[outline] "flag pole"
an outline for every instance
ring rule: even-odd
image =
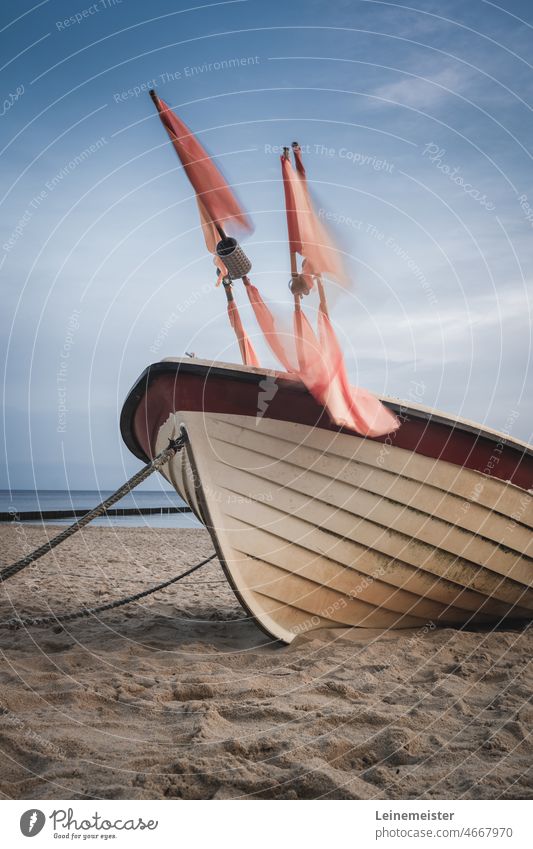
[[[295,161],[296,169],[305,187],[306,191],[308,191],[307,179],[305,167],[302,160],[302,154],[300,145],[297,141],[293,141],[291,145]],[[320,273],[312,275],[317,284],[317,288],[319,296],[320,307],[325,316],[329,318],[329,312],[327,303],[327,299],[323,282],[322,275]]]
[[[223,277],[222,282],[226,297],[228,318],[235,334],[238,343],[241,356],[244,365],[255,367],[259,367],[260,365],[256,352],[242,324],[237,305],[234,297],[232,280],[228,277]]]
[[[228,316],[238,342],[244,365],[259,366],[257,355],[243,327],[233,293],[232,284],[235,270],[250,270],[251,264],[235,240],[228,237],[224,229],[209,210],[206,199],[202,197],[204,193],[209,193],[210,189],[204,184],[203,188],[194,181],[186,169],[203,161],[198,158],[198,151],[194,152],[199,143],[191,145],[190,139],[195,140],[192,134],[184,124],[182,130],[178,125],[174,125],[171,119],[176,117],[166,105],[162,103],[154,89],[150,89],[149,94],[155,106],[186,172],[195,193],[207,250],[215,255],[217,266],[217,274],[226,294]],[[206,236],[205,226],[210,230]],[[220,240],[217,245],[216,234]],[[206,158],[209,159],[208,154],[204,151]]]
[[[298,273],[296,251],[290,250],[291,283],[294,284],[298,277]],[[293,292],[295,304],[299,305],[299,298],[301,297],[296,291],[296,287],[293,285],[290,290]],[[286,145],[283,149],[283,155],[286,160],[290,160],[290,149]]]
[[[294,329],[296,350],[299,369],[303,371],[306,367],[306,361],[303,342],[303,319],[301,305],[301,300],[303,296],[300,284],[300,277],[298,273],[298,269],[296,251],[291,249],[291,241],[290,226],[288,223],[289,233],[289,251],[290,257],[291,279],[289,287],[293,295],[294,313]],[[290,148],[284,145],[283,152],[284,159],[290,162]],[[288,217],[291,211],[288,207],[286,210]],[[286,205],[287,203],[287,194],[286,196]]]

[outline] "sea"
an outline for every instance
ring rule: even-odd
[[[112,494],[112,490],[0,490],[0,512],[16,511],[16,512],[84,509],[88,511]],[[191,512],[162,515],[106,516],[92,521],[91,526],[185,528],[203,527]],[[113,506],[117,508],[124,507],[157,507],[184,506],[184,502],[175,491],[163,491],[137,490],[126,495]],[[75,521],[74,517],[69,519],[33,520],[27,524],[41,524],[68,525]]]

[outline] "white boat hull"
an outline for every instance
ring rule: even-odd
[[[532,535],[525,526],[508,521],[520,508],[521,489],[500,481],[491,481],[491,495],[473,503],[467,499],[478,483],[475,472],[440,462],[406,451],[349,435],[310,428],[303,425],[242,416],[176,411],[158,432],[157,451],[184,427],[189,440],[187,450],[174,459],[164,474],[214,535],[218,551],[243,603],[269,634],[289,643],[296,634],[322,627],[402,628],[494,622],[503,617],[525,618],[533,611]]]
[[[223,566],[241,603],[269,635],[288,643],[298,634],[322,627],[393,628],[431,628],[438,625],[466,626],[497,623],[504,619],[532,619],[533,609],[533,515],[531,494],[523,487],[482,471],[441,459],[451,437],[445,436],[436,458],[398,445],[394,439],[382,442],[326,426],[286,420],[283,403],[273,413],[257,404],[258,416],[208,407],[250,406],[229,398],[234,388],[229,374],[228,383],[216,389],[216,397],[187,388],[197,377],[160,385],[135,395],[137,428],[153,455],[181,432],[187,433],[187,445],[162,472],[209,530]],[[459,446],[467,437],[473,439],[482,469],[489,451],[501,451],[498,436],[485,431],[473,438],[470,423],[452,423],[450,431]],[[514,445],[501,463],[524,479],[523,456]],[[416,447],[428,451],[421,439],[431,427],[433,442],[443,420],[426,412],[426,426],[418,432]],[[295,399],[294,382],[288,387],[286,399]],[[201,378],[210,388],[209,368]],[[407,429],[398,441],[411,439]],[[183,409],[172,407],[183,397]],[[469,465],[473,451],[466,445]]]

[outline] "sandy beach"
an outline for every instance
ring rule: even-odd
[[[461,632],[450,629],[380,633],[331,631],[300,636],[289,648],[274,644],[245,616],[216,560],[181,583],[130,606],[68,625],[15,631],[0,629],[1,666],[0,723],[2,762],[0,788],[3,798],[220,799],[232,798],[333,799],[532,798],[532,674],[533,632],[516,630]],[[166,579],[213,552],[208,534],[203,530],[89,528],[8,582],[1,589],[0,619],[102,604]],[[7,565],[45,540],[45,531],[38,526],[1,527],[2,563]]]

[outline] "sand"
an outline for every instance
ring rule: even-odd
[[[15,631],[0,628],[0,746],[2,753],[0,788],[3,798],[222,799],[232,798],[333,799],[532,798],[532,674],[530,664],[533,646],[532,631],[462,632],[450,629],[380,633],[331,631],[304,635],[287,648],[271,642],[245,615],[215,561],[183,582],[134,605],[64,626]],[[213,551],[205,530],[89,528],[0,588],[0,619],[102,603],[162,581]],[[1,527],[2,562],[8,564],[44,540],[41,527]]]

